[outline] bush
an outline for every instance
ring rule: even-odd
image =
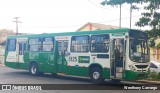
[[[158,73],[154,71],[155,72],[150,72],[150,75],[149,73],[147,79],[152,80],[160,80],[160,74],[158,74]]]
[[[160,48],[160,43],[159,43],[155,46],[158,48]]]
[[[157,76],[157,80],[160,80],[160,72]]]

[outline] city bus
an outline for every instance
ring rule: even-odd
[[[92,82],[97,83],[102,83],[105,79],[112,80],[134,80],[143,79],[147,76],[149,69],[149,64],[150,58],[149,54],[148,37],[146,33],[142,31],[132,29],[123,28],[119,29],[100,30],[90,31],[71,32],[63,33],[50,33],[38,34],[22,35],[18,35],[8,36],[6,43],[5,56],[5,66],[16,69],[21,69],[28,70],[30,74],[35,75],[39,75],[43,73],[51,73],[52,75],[63,74],[63,75],[85,77],[90,78]]]

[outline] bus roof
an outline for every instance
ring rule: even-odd
[[[79,35],[84,35],[97,34],[112,33],[125,33],[130,31],[130,29],[126,28],[122,28],[120,29],[116,29],[102,30],[88,31],[73,32],[69,32],[59,33],[50,33],[36,34],[21,35],[16,35],[8,36],[8,38],[17,38],[32,37],[37,37],[42,36],[40,37],[51,36],[64,36]]]

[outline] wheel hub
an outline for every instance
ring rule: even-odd
[[[93,74],[93,78],[96,79],[98,79],[100,75],[99,72],[94,72]]]
[[[37,69],[36,68],[35,66],[32,66],[31,72],[33,73],[31,74],[36,74]]]

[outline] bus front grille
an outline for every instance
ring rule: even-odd
[[[134,65],[138,68],[147,68],[149,66],[147,65]]]

